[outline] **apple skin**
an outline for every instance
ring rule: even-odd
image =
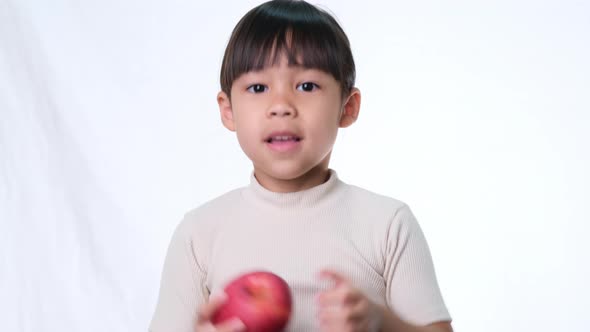
[[[231,318],[237,317],[245,324],[247,332],[277,332],[282,331],[288,322],[291,314],[292,304],[292,298],[289,286],[282,278],[272,272],[262,271],[255,271],[249,273],[243,274],[232,281],[223,289],[227,295],[227,300],[214,315],[212,321],[216,325]]]

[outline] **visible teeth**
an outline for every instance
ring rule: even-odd
[[[289,136],[274,136],[276,137],[272,137],[271,140],[277,141],[281,141],[298,140],[295,137]]]

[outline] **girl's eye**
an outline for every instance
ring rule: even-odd
[[[312,82],[305,82],[296,87],[298,88],[297,89],[301,91],[310,92],[320,87],[316,84]]]
[[[249,86],[247,90],[248,91],[252,93],[261,93],[266,91],[267,89],[267,87],[265,85],[261,84],[254,84],[250,86]]]

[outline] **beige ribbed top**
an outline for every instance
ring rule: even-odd
[[[437,283],[430,253],[422,231],[408,206],[401,202],[343,183],[332,170],[328,182],[304,191],[289,193],[270,192],[260,185],[253,175],[249,186],[231,191],[187,213],[175,231],[170,244],[164,265],[158,302],[150,326],[150,332],[194,332],[198,306],[205,302],[211,292],[223,289],[226,283],[240,274],[254,270],[269,270],[283,277],[289,284],[293,293],[294,312],[286,331],[317,332],[315,295],[332,285],[318,278],[319,271],[329,267],[343,274],[373,300],[387,305],[403,319],[418,325],[450,320]]]

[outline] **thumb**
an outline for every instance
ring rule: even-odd
[[[201,324],[203,323],[210,322],[213,317],[215,313],[227,300],[227,295],[221,291],[220,293],[216,293],[211,295],[208,303],[204,304],[199,310],[197,317],[197,324]]]
[[[245,325],[240,319],[236,318],[232,318],[219,324],[215,326],[216,331],[219,332],[244,332],[246,331],[246,327]]]

